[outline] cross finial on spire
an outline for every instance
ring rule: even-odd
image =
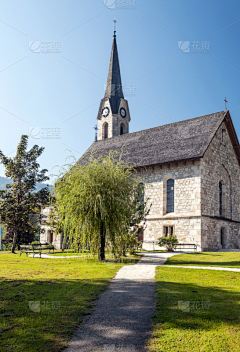
[[[227,102],[226,96],[224,102],[225,100],[225,112],[227,110],[227,106],[228,100]]]
[[[98,128],[96,124],[94,128],[95,132],[95,141],[96,143],[97,139]]]
[[[114,37],[116,37],[116,25],[117,21],[114,17],[113,23],[114,21]]]

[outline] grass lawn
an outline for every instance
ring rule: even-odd
[[[65,252],[60,251],[62,252],[57,252],[55,251],[54,253],[50,252],[52,253],[45,252],[47,253],[42,252],[42,253],[51,255],[56,256],[84,256],[82,255],[90,256],[90,253],[88,252],[77,253],[75,252],[71,252],[63,251]]]
[[[240,349],[240,273],[200,270],[196,269],[174,268],[170,268],[162,266],[156,268],[156,286],[157,294],[156,298],[157,302],[156,313],[154,320],[153,334],[149,342],[151,352],[221,352],[238,352]]]
[[[7,252],[0,252],[0,351],[13,352],[25,352],[32,351],[53,352],[58,351],[67,346],[67,342],[84,315],[89,314],[93,305],[92,302],[102,291],[106,289],[109,281],[125,263],[106,262],[102,264],[91,258],[47,259],[29,258],[23,253],[21,257]],[[138,261],[139,256],[131,256],[126,260],[132,264]]]
[[[240,268],[240,252],[200,252],[198,253],[180,254],[167,259],[166,263],[164,264],[171,265],[185,265],[208,266],[212,266],[231,267]]]

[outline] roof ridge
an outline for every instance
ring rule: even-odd
[[[144,129],[142,130],[129,133],[122,135],[117,136],[113,136],[113,137],[102,140],[96,141],[98,142],[110,140],[118,138],[122,138],[123,136],[132,135],[136,133],[139,133],[149,131],[156,129],[158,129],[162,128],[166,126],[170,126],[183,123],[184,122],[189,121],[187,122],[202,118],[207,117],[213,115],[224,113],[228,112],[226,111],[221,111],[219,112],[218,112],[206,115],[199,116],[191,119],[188,119],[175,122],[163,125],[154,127],[148,129]]]
[[[108,154],[110,150],[115,150],[124,149],[123,158],[124,162],[131,162],[139,166],[162,165],[168,163],[197,159],[202,158],[206,149],[211,141],[217,130],[226,117],[229,111],[222,111],[211,114],[205,115],[191,119],[179,121],[169,124],[118,136],[93,143],[83,156],[79,162],[83,164],[87,161],[89,153],[94,152],[96,157]],[[240,148],[237,156],[240,161]]]

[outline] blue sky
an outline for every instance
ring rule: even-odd
[[[47,168],[50,174],[57,173],[58,165],[63,165],[71,150],[77,160],[94,140],[94,128],[100,101],[104,95],[104,87],[106,83],[112,43],[113,27],[113,19],[117,18],[117,41],[121,67],[122,81],[129,104],[131,116],[130,132],[141,130],[224,110],[224,98],[227,97],[228,106],[239,138],[240,135],[240,45],[238,41],[240,36],[240,3],[236,1],[154,0],[149,1],[135,0],[82,0],[51,0],[19,1],[0,1],[1,8],[0,21],[0,43],[1,47],[0,66],[0,110],[1,132],[0,149],[9,156],[14,156],[21,135],[30,133],[29,147],[36,144],[46,147],[39,161],[42,168]],[[0,165],[0,176],[4,176],[4,168]]]

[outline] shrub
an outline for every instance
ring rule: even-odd
[[[176,247],[178,243],[178,240],[176,236],[174,235],[170,236],[164,237],[159,238],[158,246],[159,245],[161,247],[166,247],[167,251],[169,252],[173,252]]]

